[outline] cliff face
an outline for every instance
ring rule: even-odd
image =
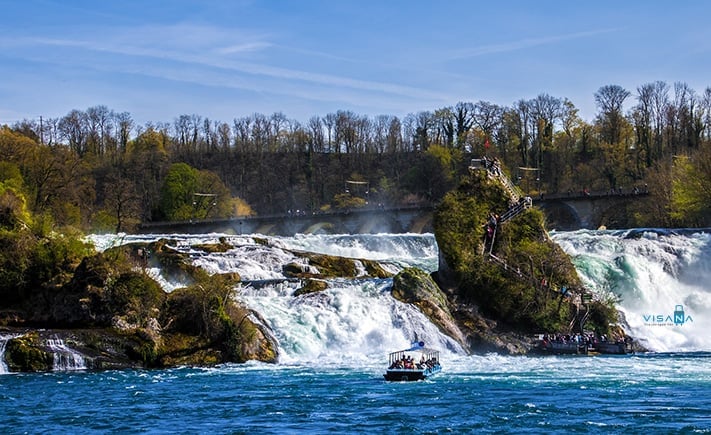
[[[435,211],[434,220],[435,235],[440,251],[440,268],[434,277],[447,296],[453,317],[457,320],[465,336],[469,350],[475,352],[526,353],[531,347],[530,335],[551,332],[571,332],[571,326],[576,326],[581,316],[581,295],[584,291],[574,267],[568,256],[547,235],[543,214],[534,208],[520,206],[527,198],[516,198],[502,178],[486,170],[473,170],[457,189],[448,193]],[[597,325],[586,325],[595,329],[607,329],[609,322],[614,320],[614,308],[608,315],[603,315]]]

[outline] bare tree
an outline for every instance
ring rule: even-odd
[[[622,126],[624,121],[623,108],[624,101],[630,96],[630,92],[618,85],[607,85],[600,88],[595,94],[595,101],[600,111],[597,118],[600,125],[601,140],[606,143],[614,144],[620,141]]]
[[[503,107],[497,105],[486,101],[478,101],[473,108],[473,115],[472,119],[474,123],[484,134],[486,139],[493,138],[495,129],[502,124],[502,119],[504,111]]]
[[[126,154],[128,144],[134,124],[133,120],[128,112],[114,113],[114,119],[116,139],[117,144],[120,154]]]
[[[320,153],[325,152],[325,144],[324,125],[320,117],[314,115],[309,121],[309,129],[312,141],[313,151]]]
[[[704,127],[703,131],[705,132],[702,137],[706,140],[711,140],[711,87],[707,87],[704,92],[701,102],[702,113],[700,114]]]
[[[453,114],[455,125],[455,136],[457,148],[463,150],[466,145],[468,134],[472,128],[475,122],[474,118],[476,112],[474,104],[470,102],[458,102],[455,106],[452,112]]]
[[[113,143],[111,134],[113,129],[113,113],[105,106],[101,105],[88,108],[86,112],[89,128],[89,133],[91,141],[92,153],[96,155],[103,155],[108,152],[115,155],[115,143]]]
[[[68,143],[71,150],[81,157],[87,152],[87,142],[88,138],[87,127],[87,118],[86,113],[77,110],[73,110],[59,121],[58,127],[62,136]]]

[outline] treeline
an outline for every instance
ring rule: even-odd
[[[543,94],[531,100],[521,100],[508,107],[485,102],[460,102],[453,106],[399,117],[385,115],[370,117],[344,111],[313,117],[304,125],[281,114],[257,114],[222,123],[197,115],[181,115],[171,123],[137,124],[127,112],[115,112],[102,105],[73,111],[62,118],[26,120],[0,130],[1,181],[20,189],[33,212],[50,214],[57,223],[96,229],[129,230],[141,221],[197,219],[300,211],[315,212],[332,207],[355,207],[378,204],[389,205],[417,202],[436,202],[457,183],[470,158],[485,155],[498,157],[525,191],[534,194],[589,190],[631,189],[646,183],[653,196],[634,215],[636,225],[677,226],[708,225],[711,190],[711,87],[699,94],[684,83],[651,82],[640,86],[633,92],[616,85],[603,86],[593,95],[598,109],[593,121],[584,121],[572,101]]]

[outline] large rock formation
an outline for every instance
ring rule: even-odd
[[[5,354],[9,369],[13,371],[34,371],[49,370],[58,363],[51,357],[58,354],[56,342],[83,355],[82,363],[86,368],[165,367],[180,365],[202,365],[253,360],[275,362],[278,357],[277,344],[261,317],[238,302],[232,295],[239,278],[236,274],[210,276],[190,263],[186,257],[170,249],[165,240],[147,245],[128,245],[86,257],[65,284],[38,289],[12,311],[13,317],[4,316],[2,332],[14,336],[7,343]],[[170,274],[190,284],[169,294],[162,290],[155,280],[141,270],[147,261],[154,262]],[[143,252],[151,252],[150,260]]]
[[[527,353],[530,349],[532,334],[552,332],[575,332],[584,313],[591,312],[586,327],[600,334],[610,335],[610,324],[616,322],[616,311],[609,303],[593,301],[583,306],[581,295],[585,293],[574,266],[565,252],[548,238],[543,215],[538,209],[528,207],[527,199],[516,195],[515,189],[501,172],[482,169],[472,171],[456,190],[449,192],[435,211],[434,220],[435,234],[440,251],[439,271],[435,275],[436,281],[447,296],[451,312],[466,339],[466,347],[472,352],[497,352],[509,354]]]
[[[403,302],[415,305],[444,333],[466,347],[466,340],[450,310],[450,305],[445,294],[440,289],[429,274],[417,268],[406,268],[394,277],[391,293],[393,297]]]

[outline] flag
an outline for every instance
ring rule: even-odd
[[[488,138],[486,138],[484,146],[486,150],[487,149],[490,147],[490,143]]]

